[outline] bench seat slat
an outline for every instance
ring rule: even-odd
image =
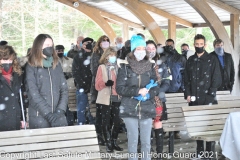
[[[168,117],[169,119],[174,118],[179,118],[184,117],[183,114],[184,113],[171,113],[167,115],[169,116]]]
[[[174,108],[167,108],[167,113],[182,113],[182,108],[180,107],[176,108],[178,107]]]
[[[181,118],[174,118],[166,120],[163,120],[163,123],[171,123],[174,122],[172,123],[177,122],[184,122],[185,120],[183,117]]]
[[[221,114],[232,112],[240,111],[240,107],[238,108],[229,108],[221,109],[215,110],[217,109],[212,110],[208,110],[196,111],[190,111],[185,113],[186,118],[187,117],[190,116],[205,115],[213,115],[218,114],[216,115]]]
[[[51,128],[33,129],[26,130],[12,131],[0,132],[0,140],[2,139],[14,137],[25,137],[29,136],[44,135],[56,134],[61,133],[61,134],[65,133],[80,132],[95,131],[95,126],[93,125],[83,125],[79,126],[73,126],[63,127]]]
[[[216,130],[214,131],[200,132],[195,132],[190,134],[189,132],[187,133],[191,136],[190,137],[204,135],[210,135],[221,134],[222,132],[222,130]]]
[[[225,120],[227,119],[216,119],[218,120],[205,121],[201,121],[191,122],[187,122],[187,126],[190,127],[204,126],[203,125],[204,123],[205,127],[207,125],[214,125],[221,124],[225,124]]]
[[[90,131],[86,132],[76,132],[72,133],[58,134],[48,135],[36,136],[24,137],[14,138],[2,139],[1,142],[1,146],[9,145],[26,144],[32,143],[47,142],[50,140],[53,141],[58,141],[78,139],[83,139],[87,138],[96,137],[96,132],[94,131]]]
[[[193,139],[199,140],[210,141],[219,141],[220,139],[221,134],[216,134],[214,135],[201,135],[190,137]]]
[[[0,150],[4,150],[6,152],[18,152],[19,150],[26,151],[35,151],[48,149],[63,148],[71,147],[75,146],[76,147],[80,145],[83,146],[87,147],[89,145],[98,145],[98,143],[97,138],[93,139],[89,139],[73,140],[64,141],[52,142],[42,143],[26,144],[20,145],[22,144],[15,146],[6,146],[0,147]]]
[[[186,123],[189,121],[193,122],[196,121],[206,120],[221,119],[226,119],[228,115],[229,114],[219,114],[217,115],[205,115],[199,116],[185,117]]]
[[[206,131],[204,132],[218,130],[223,129],[224,125],[225,124],[221,124],[219,125],[210,126],[206,126],[192,127],[188,127],[187,130],[190,134],[196,132],[202,132]]]

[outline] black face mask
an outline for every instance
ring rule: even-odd
[[[169,46],[165,46],[165,49],[164,50],[169,53],[173,53],[173,49],[174,50],[172,46],[171,45]]]
[[[59,52],[58,55],[59,58],[61,58],[65,55],[64,54],[63,52]]]
[[[43,49],[43,54],[48,57],[51,57],[53,54],[53,47],[47,47]]]
[[[188,50],[183,50],[182,53],[182,55],[185,55],[183,56],[187,55]]]
[[[195,47],[195,50],[197,54],[200,54],[204,52],[205,51],[204,46],[202,47]]]
[[[2,66],[3,70],[4,68],[4,71],[8,72],[12,65],[12,63],[6,63],[2,64]]]
[[[86,45],[86,49],[91,50],[92,50],[92,45],[93,44],[89,43]]]

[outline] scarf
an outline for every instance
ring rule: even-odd
[[[134,72],[138,74],[142,74],[146,72],[147,71],[151,70],[152,69],[152,65],[150,61],[148,60],[143,60],[139,61],[131,59],[128,57],[127,56],[127,60],[130,66],[133,71]]]
[[[50,57],[45,58],[47,59],[43,58],[43,66],[47,68],[52,67],[53,57],[52,56]]]
[[[2,75],[5,79],[9,85],[11,85],[12,73],[12,65],[8,71],[7,73],[3,68],[2,71]]]
[[[116,74],[116,77],[118,72],[118,67],[116,63],[112,64],[110,63],[106,63],[108,64],[105,64],[107,70],[108,76],[109,79],[111,76],[111,70],[115,70]]]

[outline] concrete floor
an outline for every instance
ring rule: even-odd
[[[180,131],[181,139],[176,139],[174,145],[175,156],[176,155],[182,156],[178,158],[176,157],[175,158],[173,157],[163,158],[165,160],[169,159],[174,160],[188,160],[191,158],[186,158],[190,153],[195,153],[196,149],[196,142],[188,137],[188,135],[186,131]],[[124,150],[120,152],[118,151],[113,151],[115,152],[111,154],[111,159],[110,157],[106,158],[102,158],[104,159],[115,160],[126,160],[127,148],[127,137],[125,133],[120,133],[119,136],[118,142],[119,146],[123,148]],[[228,160],[221,155],[221,149],[218,142],[216,144],[216,151],[218,155],[218,160]],[[167,157],[168,149],[168,137],[164,138],[164,148],[163,152],[165,152],[164,156],[165,155]],[[100,149],[101,153],[106,153],[106,149],[105,146],[100,146]],[[153,145],[152,145],[155,152],[156,145],[155,147],[155,141]],[[184,157],[183,154],[185,154],[185,155],[185,159],[181,157]]]

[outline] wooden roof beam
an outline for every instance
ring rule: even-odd
[[[143,2],[139,1],[138,2],[143,8],[147,10],[155,13],[166,18],[170,20],[173,20],[182,25],[188,27],[192,28],[193,26],[194,25],[190,22],[179,17],[173,15],[169,13],[158,8],[152,6]]]
[[[220,1],[221,0],[206,0],[207,2],[213,5],[229,12],[229,13],[236,14],[240,14],[240,10],[229,5]]]
[[[137,17],[149,31],[152,36],[154,39],[156,43],[160,43],[164,44],[166,39],[161,29],[155,21],[142,5],[139,4],[137,0],[130,0],[132,1],[126,0],[116,0],[113,2],[116,2],[123,6],[123,7],[127,9]],[[124,4],[128,3],[127,4],[127,5]]]
[[[116,35],[114,31],[108,23],[100,14],[96,14],[97,12],[95,8],[87,6],[88,5],[82,5],[82,4],[75,8],[73,5],[73,2],[70,0],[55,0],[57,1],[64,4],[76,9],[83,13],[93,20],[105,33],[108,36],[112,43],[113,43],[116,36]]]

